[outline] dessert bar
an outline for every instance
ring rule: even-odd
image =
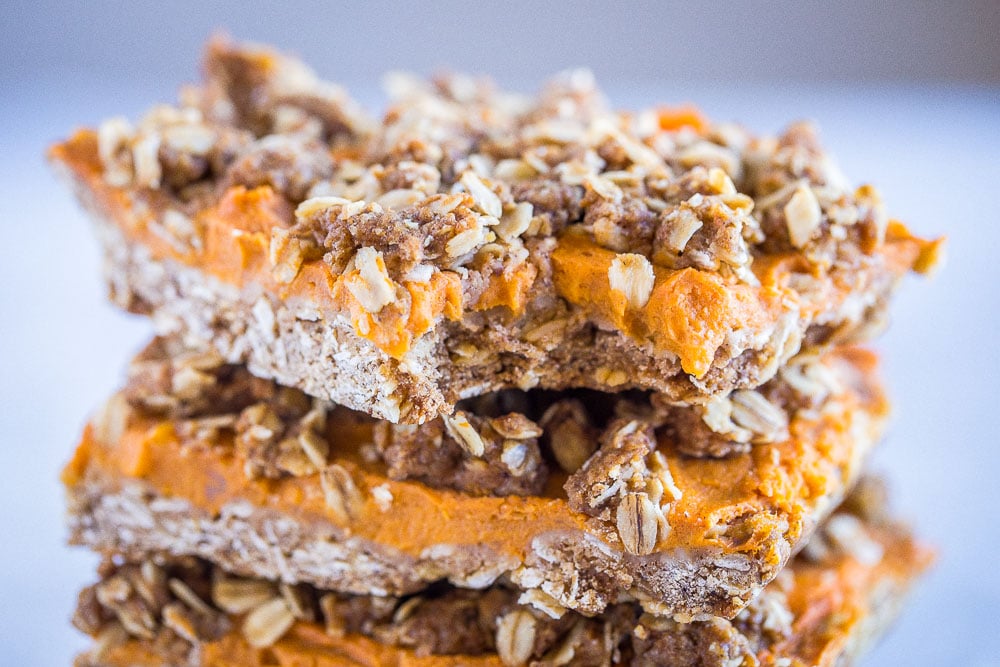
[[[381,121],[370,118],[342,91],[288,57],[216,41],[208,47],[203,85],[185,89],[177,106],[156,106],[135,127],[120,118],[74,135],[50,153],[94,219],[113,299],[130,310],[151,314],[160,333],[178,333],[193,345],[213,346],[229,361],[308,393],[392,422],[420,423],[451,411],[460,399],[508,388],[650,389],[690,403],[765,383],[799,350],[866,339],[881,328],[890,294],[905,272],[930,268],[939,252],[939,243],[922,241],[889,217],[874,187],[850,187],[808,125],[794,125],[778,137],[756,136],[734,125],[710,123],[694,112],[660,109],[613,113],[589,78],[578,71],[553,80],[536,98],[520,98],[466,77],[393,81],[394,100]]]

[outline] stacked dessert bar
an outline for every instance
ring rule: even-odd
[[[98,582],[81,593],[74,623],[96,639],[80,665],[832,665],[851,660],[891,619],[931,555],[887,514],[880,483],[862,474],[869,453],[882,436],[889,408],[872,353],[854,345],[880,331],[890,296],[904,274],[933,266],[941,244],[917,238],[888,216],[874,187],[850,188],[807,125],[795,125],[778,137],[757,137],[734,125],[709,123],[692,108],[610,112],[586,72],[564,73],[529,100],[466,77],[390,78],[391,105],[380,122],[299,62],[269,51],[215,40],[208,46],[203,84],[183,90],[177,106],[156,106],[135,125],[121,118],[75,134],[50,154],[96,222],[113,302],[152,319],[158,336],[130,363],[126,383],[91,421],[66,472],[71,540],[103,555]]]

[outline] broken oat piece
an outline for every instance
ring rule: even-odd
[[[722,405],[678,407],[642,393],[613,396],[582,392],[508,391],[464,401],[458,413],[419,425],[393,425],[256,377],[210,352],[188,351],[173,340],[158,340],[136,358],[125,386],[93,420],[65,472],[72,542],[137,559],[159,552],[206,558],[234,573],[364,595],[405,595],[443,579],[463,588],[484,588],[502,579],[558,606],[594,615],[622,600],[637,600],[651,613],[667,616],[735,615],[772,579],[853,484],[869,451],[881,436],[888,408],[869,352],[847,347],[791,364],[759,394],[735,392]],[[679,438],[699,419],[708,445]],[[708,457],[684,454],[691,447]]]
[[[368,118],[346,94],[289,57],[215,40],[208,45],[202,86],[185,89],[177,106],[157,106],[136,125],[119,118],[77,133],[50,153],[97,224],[113,299],[130,310],[152,314],[160,333],[176,332],[281,383],[392,422],[421,423],[450,412],[462,398],[506,388],[653,389],[676,401],[701,403],[735,389],[754,389],[802,348],[866,339],[879,329],[890,294],[903,274],[932,266],[941,244],[919,240],[888,216],[874,187],[851,188],[807,125],[794,125],[779,137],[756,137],[733,125],[709,123],[696,114],[656,108],[632,113],[610,111],[586,72],[560,75],[534,99],[521,98],[464,77],[392,81],[393,101],[380,123]]]
[[[82,591],[73,623],[96,640],[92,649],[78,658],[77,667],[275,665],[396,667],[402,665],[443,667],[447,666],[670,665],[674,667],[719,667],[771,665],[831,667],[850,663],[875,641],[896,616],[910,587],[932,561],[931,551],[914,540],[906,529],[883,516],[859,513],[840,509],[813,538],[819,546],[796,557],[775,581],[731,621],[715,618],[685,623],[645,615],[637,604],[616,604],[595,618],[556,608],[548,601],[498,584],[475,592],[439,585],[405,597],[350,596],[302,585],[292,586],[233,575],[205,561],[157,556],[139,562],[105,561],[98,583]]]

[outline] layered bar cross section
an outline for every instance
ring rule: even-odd
[[[850,347],[793,363],[761,390],[736,392],[705,407],[673,405],[658,395],[530,392],[504,392],[463,403],[457,414],[418,426],[379,421],[255,377],[209,353],[187,351],[175,341],[158,340],[135,360],[126,386],[88,428],[64,476],[69,491],[71,539],[99,551],[137,558],[158,552],[204,557],[235,573],[365,595],[406,595],[441,579],[468,588],[484,588],[502,579],[550,599],[556,605],[594,615],[621,600],[637,600],[653,613],[689,618],[707,614],[733,617],[776,574],[856,481],[866,457],[881,435],[888,408],[869,352]]]
[[[690,667],[753,667],[764,665],[831,667],[850,663],[892,622],[913,582],[929,564],[933,556],[902,527],[884,516],[882,508],[865,507],[857,495],[819,530],[808,548],[748,607],[730,621],[718,618],[682,623],[645,614],[636,604],[618,604],[596,619],[552,609],[539,600],[500,585],[474,592],[441,586],[407,597],[379,598],[354,596],[237,577],[197,559],[154,558],[137,563],[108,561],[102,568],[102,581],[82,592],[74,623],[97,639],[92,650],[78,659],[78,667],[228,666],[291,665],[391,667],[502,666],[618,665]]]
[[[761,385],[801,349],[865,339],[880,328],[891,292],[905,272],[930,268],[940,251],[939,243],[922,241],[891,219],[873,187],[850,188],[809,127],[796,124],[779,137],[757,137],[734,125],[709,123],[695,113],[657,108],[636,112],[611,112],[588,76],[575,72],[556,79],[536,98],[520,98],[461,77],[395,83],[394,101],[380,123],[368,117],[339,89],[287,57],[215,41],[208,49],[203,85],[185,90],[177,107],[157,106],[136,127],[120,118],[76,134],[50,153],[96,221],[113,299],[128,309],[152,314],[159,330],[215,347],[227,360],[315,396],[394,422],[421,423],[447,413],[463,398],[505,388],[651,389],[690,403]]]

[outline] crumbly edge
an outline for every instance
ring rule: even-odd
[[[158,333],[178,335],[194,346],[212,346],[231,363],[246,363],[252,372],[314,395],[392,422],[421,423],[449,411],[457,400],[504,388],[545,388],[584,387],[613,391],[623,386],[600,381],[611,368],[632,367],[635,384],[655,387],[680,398],[696,398],[697,391],[674,358],[656,357],[627,343],[620,333],[600,331],[579,317],[551,350],[513,340],[501,330],[463,331],[460,324],[445,325],[439,335],[421,337],[402,364],[357,335],[351,323],[341,318],[326,319],[311,306],[296,307],[259,290],[235,288],[192,268],[167,260],[155,260],[143,245],[127,240],[114,224],[99,220],[96,225],[105,255],[104,272],[113,302],[126,309],[151,313]],[[760,384],[749,362],[747,372],[717,389]],[[460,363],[455,363],[448,348],[473,352],[475,359],[455,354]]]
[[[133,557],[159,552],[206,557],[236,572],[291,582],[304,582],[350,592],[406,593],[443,578],[457,585],[479,588],[504,579],[524,590],[536,590],[564,607],[592,615],[621,600],[636,599],[653,613],[689,619],[707,615],[732,617],[778,573],[854,483],[853,478],[837,485],[831,493],[816,500],[796,544],[790,544],[777,526],[764,554],[724,554],[713,550],[660,552],[643,555],[618,551],[589,533],[562,531],[535,535],[527,552],[519,559],[483,549],[444,544],[430,546],[416,559],[406,557],[388,546],[350,537],[340,526],[326,521],[309,521],[240,503],[229,504],[213,517],[180,498],[162,497],[137,480],[106,479],[98,469],[91,469],[69,489],[71,541],[108,553],[121,552]],[[233,544],[246,545],[241,551],[232,549]]]
[[[768,337],[759,351],[744,353],[723,370],[700,380],[682,373],[676,360],[648,353],[625,340],[623,334],[600,330],[581,317],[570,318],[560,336],[541,347],[523,342],[502,329],[464,329],[460,322],[441,328],[449,332],[435,342],[428,336],[421,339],[403,362],[393,359],[357,335],[350,323],[341,319],[325,320],[315,308],[295,305],[253,288],[240,289],[170,260],[155,261],[145,246],[128,240],[114,224],[95,215],[96,228],[104,250],[104,272],[112,300],[123,308],[150,314],[159,333],[179,336],[191,347],[214,347],[229,363],[244,363],[256,374],[390,422],[421,423],[452,410],[456,401],[500,389],[540,387],[550,389],[581,387],[614,392],[629,386],[651,386],[672,402],[706,402],[705,391],[718,396],[743,388],[760,386],[779,371],[794,350],[784,349],[789,332]],[[868,290],[845,301],[842,316],[851,322],[882,321],[895,278],[875,272]],[[630,368],[629,379],[625,380],[618,368]]]
[[[213,642],[262,647],[275,644],[296,623],[312,624],[338,642],[360,645],[372,640],[389,650],[387,661],[406,656],[449,664],[452,657],[475,656],[487,664],[553,666],[557,665],[662,664],[720,667],[724,665],[797,664],[796,645],[822,650],[822,665],[847,664],[866,649],[898,615],[909,587],[928,562],[928,551],[914,543],[907,530],[887,517],[883,504],[873,507],[863,498],[874,482],[870,479],[816,536],[813,548],[790,564],[788,571],[731,621],[715,618],[683,623],[650,616],[633,604],[621,603],[592,619],[561,610],[542,594],[521,594],[502,584],[471,592],[438,585],[411,596],[391,597],[355,596],[238,577],[208,562],[159,554],[137,560],[112,555],[102,563],[99,583],[82,591],[73,624],[97,639],[94,649],[79,657],[78,666],[117,664],[115,649],[131,641],[134,647],[178,664],[201,664],[207,655],[200,649]],[[836,610],[818,627],[797,635],[795,617],[787,601],[798,568],[835,568],[845,558],[869,568],[882,566],[886,548],[905,549],[891,556],[886,574],[866,585],[861,617],[837,618]]]
[[[315,311],[297,311],[267,295],[249,293],[188,268],[154,260],[145,247],[128,241],[115,225],[95,217],[95,228],[104,253],[103,271],[113,303],[130,311],[150,313],[158,333],[179,335],[191,348],[214,347],[229,363],[245,363],[256,374],[379,418],[397,422],[405,415],[411,421],[422,422],[446,409],[443,398],[432,378],[438,375],[427,342],[412,354],[422,358],[420,377],[401,372],[398,363],[356,335],[347,322],[323,322]],[[407,396],[406,405],[399,397]],[[409,383],[400,388],[400,381]]]
[[[776,537],[780,563],[767,569],[747,554],[683,553],[636,556],[617,551],[587,533],[563,532],[537,535],[521,559],[480,547],[461,547],[450,544],[433,545],[414,559],[387,546],[348,536],[334,524],[302,521],[292,516],[239,503],[229,504],[214,517],[182,499],[160,496],[138,481],[112,482],[93,474],[68,490],[70,542],[104,553],[118,553],[137,560],[156,553],[203,557],[234,573],[290,583],[306,583],[331,590],[370,595],[400,595],[414,592],[442,578],[460,587],[481,588],[506,580],[524,590],[536,590],[562,607],[588,614],[599,614],[610,604],[629,599],[645,601],[650,609],[687,618],[706,616],[733,616],[776,576],[792,552],[784,537]]]
[[[162,424],[177,436],[178,455],[219,447],[249,479],[300,477],[322,489],[326,509],[316,519],[285,509],[286,515],[236,502],[214,517],[193,509],[185,497],[161,498],[130,472],[115,472],[85,457],[66,470],[72,494],[83,498],[73,505],[76,524],[98,526],[85,544],[103,540],[103,550],[126,550],[115,542],[117,525],[146,506],[145,514],[172,513],[167,520],[146,523],[148,530],[136,539],[136,548],[157,550],[185,531],[195,534],[179,542],[196,543],[197,529],[211,522],[220,536],[208,553],[191,552],[211,558],[224,558],[233,520],[254,514],[256,522],[279,521],[285,528],[250,526],[259,535],[280,535],[294,527],[297,541],[332,545],[338,586],[354,591],[350,563],[359,557],[377,571],[362,574],[384,582],[385,590],[405,590],[442,576],[458,581],[491,581],[502,575],[524,589],[540,589],[565,606],[595,614],[621,597],[637,599],[663,615],[734,614],[786,561],[795,543],[799,543],[850,487],[875,439],[879,420],[859,421],[846,479],[831,479],[826,496],[809,499],[792,528],[780,512],[765,524],[722,515],[711,529],[720,542],[747,540],[743,529],[753,530],[756,547],[741,553],[676,548],[659,552],[655,546],[668,535],[671,506],[682,498],[655,430],[672,412],[658,413],[655,400],[644,406],[638,396],[616,397],[616,406],[604,399],[605,417],[575,399],[508,394],[478,398],[461,417],[416,427],[379,423],[253,376],[242,367],[222,364],[217,356],[178,348],[176,339],[157,339],[134,359],[124,390],[111,398],[93,422],[84,440],[115,445],[132,426]],[[584,531],[535,533],[527,553],[517,559],[452,545],[430,544],[419,558],[399,561],[391,547],[359,541],[346,532],[370,489],[372,501],[380,503],[377,487],[362,491],[332,449],[358,438],[357,453],[376,473],[375,480],[432,478],[431,487],[457,489],[463,495],[536,495],[547,485],[547,467],[558,465],[566,474],[564,511],[591,517]],[[840,359],[846,377],[815,360],[768,391],[734,394],[730,404],[708,414],[715,428],[731,429],[779,443],[789,435],[784,408],[805,410],[807,415],[837,408],[822,404],[823,393],[878,391],[855,365]],[[310,546],[301,550],[312,565],[294,575],[295,580],[311,581],[331,575]],[[269,576],[282,567],[281,561],[262,565]],[[491,561],[500,561],[493,570],[470,572]],[[805,371],[827,370],[827,383]],[[243,536],[241,544],[260,544],[260,539]],[[240,557],[249,563],[258,556],[251,552]],[[116,498],[130,507],[108,506]]]
[[[721,458],[749,452],[752,447],[785,442],[798,420],[811,421],[863,389],[849,373],[834,369],[843,360],[836,354],[799,358],[759,390],[741,390],[702,406],[677,406],[660,396],[634,392],[610,395],[593,391],[549,392],[510,390],[487,394],[461,402],[455,417],[442,417],[418,426],[380,421],[251,374],[244,366],[229,364],[211,350],[192,350],[176,338],[155,338],[129,364],[125,387],[108,401],[93,421],[100,440],[112,445],[133,417],[172,424],[183,446],[227,444],[242,458],[246,479],[310,476],[329,467],[331,447],[347,444],[337,429],[363,429],[350,444],[367,464],[385,466],[384,475],[393,480],[416,480],[436,489],[454,489],[470,495],[537,495],[547,488],[556,470],[568,476],[563,483],[571,508],[607,519],[627,492],[641,492],[660,506],[680,499],[660,444],[681,456]]]

